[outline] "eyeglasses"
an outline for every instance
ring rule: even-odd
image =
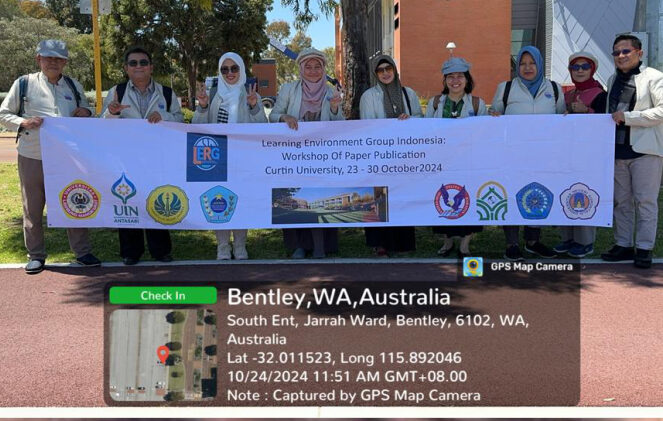
[[[381,74],[386,72],[391,73],[394,71],[394,67],[391,65],[387,65],[385,66],[376,68],[376,72],[377,74]]]
[[[240,67],[237,65],[231,65],[233,66],[229,67],[224,66],[220,68],[220,71],[222,75],[225,75],[229,73],[229,72],[233,73],[237,73],[240,71]]]
[[[144,67],[150,65],[150,61],[146,59],[143,59],[139,60],[129,60],[126,64],[130,67],[136,67],[140,65],[142,67]]]
[[[620,50],[616,50],[611,53],[611,54],[613,57],[617,57],[623,54],[624,55],[628,55],[633,51],[638,49],[622,49]]]
[[[569,65],[569,70],[573,71],[586,70],[590,70],[592,67],[593,66],[589,63],[585,63],[581,64],[577,64]]]

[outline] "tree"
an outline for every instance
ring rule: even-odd
[[[343,23],[343,53],[344,59],[343,68],[345,84],[344,88],[345,92],[344,112],[347,119],[359,119],[359,102],[362,93],[370,87],[370,78],[368,56],[364,41],[367,37],[367,23],[368,17],[367,2],[363,0],[316,0],[323,14],[329,15],[333,13],[336,7],[340,4]],[[297,27],[304,27],[317,18],[311,9],[312,0],[282,0],[283,4],[291,7],[295,13]]]
[[[93,76],[92,39],[90,35],[80,35],[75,29],[59,27],[54,20],[17,16],[10,21],[6,19],[0,19],[0,57],[3,57],[3,65],[0,74],[0,91],[8,91],[15,79],[24,74],[38,71],[38,67],[35,61],[36,53],[36,47],[39,41],[51,38],[60,39],[66,42],[69,50],[69,60],[64,72],[80,81],[85,89],[90,89],[94,86]]]
[[[49,19],[53,18],[53,16],[49,9],[43,5],[40,1],[32,0],[24,0],[20,2],[20,7],[24,14],[27,16],[39,19]]]
[[[266,13],[271,4],[271,0],[213,0],[209,8],[205,7],[204,0],[193,1],[181,0],[115,0],[111,14],[103,17],[105,49],[112,58],[116,68],[122,69],[122,55],[128,46],[139,44],[152,52],[156,75],[169,75],[180,66],[185,75],[189,100],[192,105],[196,89],[196,81],[201,80],[204,76],[217,74],[218,59],[224,52],[233,51],[243,57],[248,68],[268,43],[264,31],[266,23]]]
[[[174,324],[178,324],[183,322],[186,320],[186,316],[183,312],[179,311],[172,311],[166,315],[166,319],[168,323]]]
[[[297,31],[294,36],[290,40],[290,25],[285,21],[275,21],[266,26],[266,31],[267,35],[275,39],[287,47],[294,52],[298,53],[305,48],[311,47],[313,41],[303,31]],[[299,70],[295,61],[270,46],[269,49],[269,55],[276,59],[277,81],[279,85],[299,79]]]
[[[184,400],[184,393],[180,391],[172,391],[174,392],[170,392],[164,396],[164,400],[167,401],[179,401]]]
[[[325,69],[326,74],[334,78],[338,78],[339,75],[336,75],[336,67],[335,47],[327,47],[322,50],[326,58],[327,63]]]
[[[92,22],[91,15],[81,14],[80,11],[79,0],[45,0],[44,3],[45,6],[60,25],[77,29],[81,33],[85,33],[87,34],[92,32]]]
[[[6,19],[10,20],[17,16],[24,16],[24,15],[21,9],[19,0],[0,0],[0,19]]]

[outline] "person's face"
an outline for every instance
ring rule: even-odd
[[[637,67],[638,66],[644,51],[635,48],[632,44],[630,40],[622,40],[613,46],[613,54],[615,66],[623,72],[627,72]],[[615,53],[620,53],[616,56],[614,56]]]
[[[319,60],[310,59],[303,62],[303,78],[307,81],[313,83],[319,82],[322,79],[324,71],[323,67]]]
[[[240,66],[231,59],[226,59],[221,63],[220,71],[224,80],[229,84],[233,85],[237,83],[240,79]]]
[[[536,63],[533,58],[529,53],[523,53],[519,65],[519,73],[522,78],[526,80],[531,81],[535,79],[537,75],[537,68]]]
[[[127,74],[132,82],[149,80],[152,74],[153,66],[147,55],[143,53],[131,53],[128,57],[127,62],[124,67]]]
[[[579,83],[587,81],[591,76],[591,64],[588,60],[580,58],[580,59],[575,60],[571,66],[571,71],[572,80]]]
[[[64,68],[67,63],[66,59],[55,57],[49,57],[37,56],[37,61],[39,65],[42,72],[50,79],[58,79],[62,74]]]
[[[467,80],[463,72],[455,72],[447,74],[444,78],[444,84],[448,89],[450,94],[455,95],[460,95],[465,93],[465,88],[467,84]]]
[[[393,81],[395,77],[395,73],[393,65],[389,63],[381,63],[376,69],[376,74],[379,80],[384,84],[388,84]]]

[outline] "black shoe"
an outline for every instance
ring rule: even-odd
[[[515,261],[523,261],[525,260],[518,245],[510,245],[512,246],[508,246],[505,252],[504,257],[506,260]]]
[[[537,241],[533,244],[526,243],[525,248],[526,251],[542,258],[550,259],[555,257],[558,255],[554,251],[540,242]]]
[[[139,262],[139,259],[137,258],[129,257],[125,257],[123,260],[124,265],[130,266],[135,265]]]
[[[25,272],[28,274],[37,274],[43,271],[44,269],[45,264],[45,260],[43,259],[32,259],[26,264],[25,268]]]
[[[101,261],[92,254],[90,253],[87,254],[80,257],[76,258],[75,262],[83,266],[90,267],[97,267],[101,265]]]
[[[635,267],[647,269],[651,267],[652,263],[652,251],[643,249],[636,248],[634,260],[634,265]]]
[[[613,262],[622,261],[634,260],[634,251],[632,247],[623,247],[618,245],[614,245],[610,250],[606,252],[601,254],[601,258],[605,261]]]
[[[162,262],[168,263],[173,261],[173,259],[172,255],[168,254],[167,254],[160,257],[155,258],[155,260]]]

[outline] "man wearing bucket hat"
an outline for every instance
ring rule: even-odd
[[[23,205],[23,226],[25,245],[28,252],[29,261],[25,268],[26,273],[35,274],[43,271],[46,255],[42,221],[45,204],[45,191],[39,133],[39,128],[43,122],[43,117],[90,117],[92,113],[82,87],[78,81],[63,75],[63,70],[67,63],[69,55],[66,45],[63,41],[50,39],[38,42],[36,60],[40,68],[39,72],[23,76],[15,81],[0,107],[0,123],[9,130],[18,132],[18,167]],[[75,254],[77,263],[84,266],[99,266],[101,262],[92,254],[87,229],[81,228],[71,228],[67,230],[70,247]]]

